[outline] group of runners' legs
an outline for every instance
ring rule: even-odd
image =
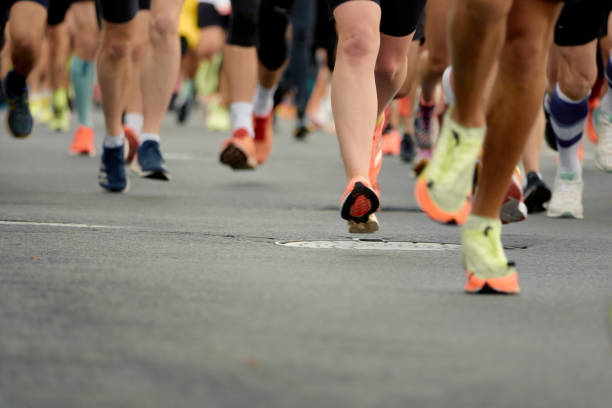
[[[169,106],[175,106],[182,124],[197,99],[196,78],[201,68],[214,79],[218,97],[208,99],[219,120],[210,126],[230,132],[220,149],[219,162],[233,170],[254,170],[268,161],[272,152],[275,106],[283,97],[284,76],[294,91],[297,114],[295,137],[302,141],[310,130],[309,106],[319,106],[329,80],[334,124],[346,177],[346,186],[340,200],[340,216],[347,221],[349,233],[373,233],[384,227],[375,215],[383,202],[378,178],[385,153],[397,152],[405,162],[415,162],[415,199],[425,214],[438,223],[461,225],[462,259],[467,278],[465,291],[519,292],[517,269],[506,257],[501,243],[502,223],[524,221],[528,213],[545,211],[549,217],[583,218],[582,136],[586,131],[597,144],[595,159],[598,168],[612,173],[612,58],[607,34],[612,1],[491,0],[232,0],[109,0],[10,0],[0,8],[3,55],[3,90],[8,102],[7,124],[11,135],[20,138],[31,134],[35,120],[30,109],[28,80],[35,91],[47,80],[53,92],[51,130],[69,130],[71,99],[79,121],[68,152],[95,156],[95,136],[91,116],[95,82],[99,87],[104,118],[99,185],[108,192],[126,192],[130,186],[126,165],[139,177],[162,181],[171,180],[161,150],[161,125]],[[558,152],[558,167],[551,192],[539,171],[543,139]],[[389,138],[394,126],[405,135]],[[293,21],[292,35],[286,36]]]

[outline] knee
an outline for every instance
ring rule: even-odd
[[[463,3],[468,16],[473,20],[475,20],[482,24],[496,23],[507,15],[511,7],[512,1],[506,0],[470,0]]]
[[[370,26],[357,24],[340,32],[337,52],[338,58],[345,58],[353,62],[358,63],[364,60],[375,60],[377,55],[380,41],[379,36],[378,27],[368,27]]]
[[[397,58],[390,58],[378,58],[375,69],[375,74],[377,81],[393,82],[399,80],[405,80],[399,76],[405,73],[405,66],[406,62],[404,59],[403,61]]]
[[[433,73],[437,74],[441,76],[449,65],[450,65],[450,61],[448,55],[443,55],[434,53],[430,50],[428,53],[428,70]]]
[[[528,88],[531,86],[533,78],[545,75],[545,66],[547,50],[546,44],[536,38],[530,38],[527,36],[519,36],[508,40],[506,46],[505,57],[502,62],[503,69],[507,69],[513,77],[517,78],[517,85]]]
[[[107,55],[110,59],[115,60],[120,60],[129,56],[132,50],[133,45],[131,40],[128,36],[111,35],[107,35],[104,39],[102,48],[102,52]]]
[[[152,43],[154,44],[158,41],[172,38],[173,39],[178,36],[178,15],[171,10],[166,10],[151,17],[150,30]]]
[[[35,32],[29,32],[25,30],[21,30],[17,35],[11,32],[11,43],[12,51],[13,55],[18,55],[20,59],[24,59],[35,60],[37,54],[41,43],[41,39],[37,35]]]

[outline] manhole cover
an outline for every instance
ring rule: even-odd
[[[275,243],[278,245],[297,248],[324,249],[357,250],[372,250],[395,251],[438,251],[455,250],[460,249],[460,245],[455,244],[424,242],[389,241],[381,240],[364,240],[357,239],[353,240],[324,240],[302,241],[280,241]]]

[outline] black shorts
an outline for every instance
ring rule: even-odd
[[[370,0],[379,4],[381,8],[381,15],[380,32],[387,35],[397,37],[407,36],[415,31],[419,17],[425,5],[425,0]],[[328,0],[328,4],[332,12],[341,4],[352,0]]]
[[[592,0],[579,3],[569,2],[566,3],[556,24],[554,36],[554,43],[559,46],[575,46],[584,45],[607,34],[607,25],[608,17],[612,8],[612,0]]]
[[[8,20],[11,7],[16,3],[20,1],[31,1],[37,3],[41,5],[47,10],[49,5],[49,0],[0,0],[0,50],[2,50],[5,41],[4,36],[5,27]]]
[[[96,0],[96,6],[98,17],[111,23],[125,23],[131,21],[135,16],[139,10],[149,10],[150,6],[151,0]]]
[[[422,45],[424,44],[425,38],[425,9],[423,9],[421,14],[418,19],[416,29],[413,37],[413,41],[417,41]]]
[[[73,3],[80,2],[91,1],[93,4],[93,0],[49,0],[48,15],[48,25],[52,26],[57,25],[63,22],[66,14],[68,10]]]
[[[224,16],[219,13],[217,9],[213,4],[204,2],[198,2],[198,27],[203,28],[213,26],[218,26],[227,29],[229,24],[229,15]]]

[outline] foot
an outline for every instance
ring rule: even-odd
[[[450,112],[446,113],[442,130],[431,160],[418,179],[415,188],[415,194],[417,202],[422,210],[432,219],[440,223],[462,224],[466,221],[471,207],[471,194],[475,168],[477,157],[485,136],[485,128],[474,128],[468,129],[458,125],[450,119]]]
[[[547,211],[547,216],[554,218],[568,218],[583,219],[583,207],[582,202],[583,182],[579,174],[573,172],[559,173],[556,178],[552,195]]]
[[[243,128],[238,128],[231,137],[223,142],[220,157],[220,161],[221,163],[230,167],[234,170],[254,170],[257,166],[257,160],[255,154],[255,145],[247,130]]]
[[[94,138],[94,133],[93,128],[84,125],[80,125],[74,134],[72,142],[69,148],[69,154],[74,155],[84,155],[92,157],[95,155]]]
[[[376,215],[373,213],[368,216],[367,221],[359,223],[353,220],[348,220],[348,227],[349,233],[360,234],[373,233],[379,230],[379,223]]]
[[[123,146],[112,148],[108,148],[104,147],[101,160],[101,165],[98,177],[99,185],[105,190],[111,192],[124,192],[128,190],[129,184],[125,173],[124,150]]]
[[[599,107],[594,113],[594,121],[598,136],[598,140],[595,157],[597,167],[606,172],[612,172],[612,117],[603,113]]]
[[[208,106],[206,125],[209,130],[216,131],[228,131],[231,125],[230,122],[230,114],[228,109],[217,102],[215,103],[210,103]]]
[[[400,149],[400,157],[403,162],[408,163],[412,163],[415,157],[416,153],[415,146],[411,135],[407,133],[404,133],[401,144]]]
[[[70,112],[68,108],[64,109],[60,109],[54,110],[52,119],[49,123],[49,127],[51,131],[60,132],[67,132],[70,128]]]
[[[273,127],[274,115],[272,110],[267,116],[262,117],[254,116],[254,136],[255,156],[258,164],[261,165],[267,161],[271,153],[273,136]]]
[[[165,162],[162,156],[158,142],[151,140],[147,140],[138,147],[136,156],[131,165],[132,170],[139,175],[144,178],[166,181],[169,181],[171,178],[169,173],[165,166]]]
[[[342,218],[349,221],[349,232],[357,231],[362,232],[375,232],[378,228],[378,222],[376,217],[370,218],[379,208],[380,202],[378,195],[373,188],[370,182],[363,177],[354,177],[348,184],[343,195],[340,208]]]
[[[402,136],[397,130],[390,126],[388,126],[385,131],[382,135],[382,151],[383,155],[398,156],[401,150]]]
[[[462,255],[463,263],[467,276],[467,282],[464,288],[467,293],[489,293],[514,294],[519,293],[518,276],[513,262],[508,262],[503,250],[501,239],[501,222],[497,220],[471,215],[461,230]]]
[[[527,175],[527,184],[523,192],[525,205],[527,206],[528,213],[536,213],[545,211],[544,205],[550,201],[551,197],[551,191],[537,173],[533,172],[529,172]]]
[[[28,89],[27,84],[23,89],[17,90],[8,90],[6,80],[3,87],[8,104],[7,121],[7,129],[14,138],[25,138],[31,134],[33,127],[33,118],[30,112],[28,100]]]
[[[528,210],[524,202],[522,191],[522,183],[519,169],[517,167],[512,177],[510,185],[500,211],[500,219],[504,225],[505,224],[524,221],[527,217]]]

